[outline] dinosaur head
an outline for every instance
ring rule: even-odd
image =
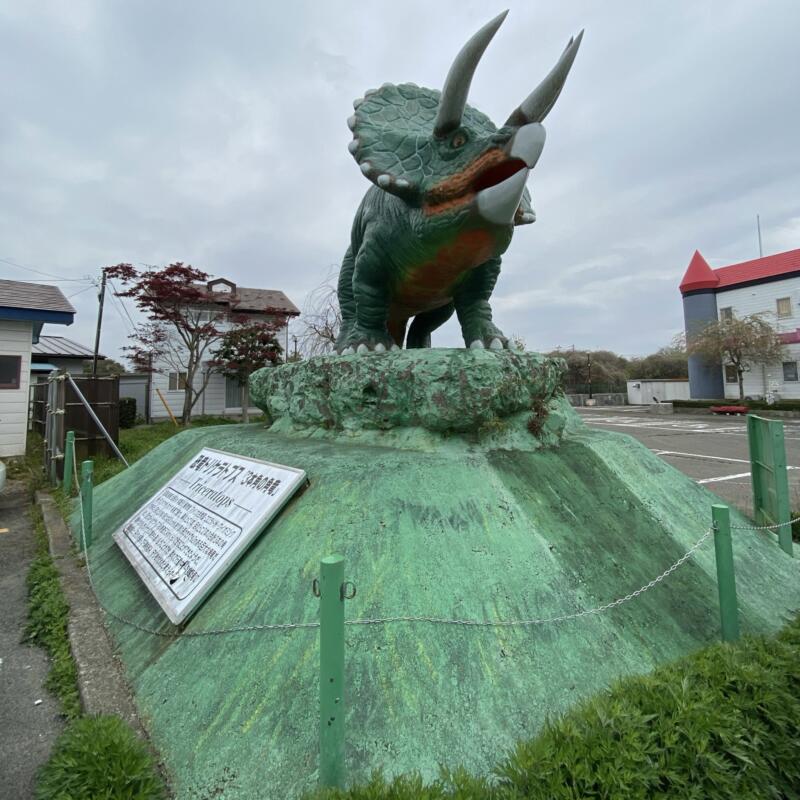
[[[431,215],[448,214],[471,208],[491,224],[527,224],[535,220],[525,183],[531,169],[535,166],[546,140],[542,122],[558,98],[579,47],[583,33],[570,40],[555,67],[498,129],[486,115],[466,104],[469,88],[480,58],[506,16],[507,10],[479,30],[463,47],[452,64],[441,92],[409,83],[397,85],[387,83],[354,102],[355,113],[347,120],[354,137],[348,147],[365,176],[381,189],[391,193]]]

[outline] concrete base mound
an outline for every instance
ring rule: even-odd
[[[112,532],[203,446],[299,467],[307,472],[311,484],[287,506],[187,624],[186,633],[258,624],[317,621],[319,604],[310,591],[320,558],[337,551],[346,557],[346,576],[358,589],[346,612],[349,620],[407,616],[502,622],[556,617],[599,606],[638,589],[677,561],[708,529],[714,497],[627,436],[586,429],[554,391],[545,401],[563,418],[555,444],[518,449],[470,431],[432,431],[403,437],[403,431],[280,423],[195,429],[179,434],[95,491],[95,544],[89,549],[96,587],[105,607],[141,626],[175,631],[112,541]],[[561,622],[519,627],[449,625],[418,621],[351,625],[346,630],[348,780],[364,781],[375,768],[391,774],[415,770],[432,779],[442,765],[486,772],[520,738],[535,735],[545,719],[623,675],[643,672],[720,638],[713,542],[709,537],[697,553],[654,588],[611,610]],[[316,786],[318,632],[314,627],[176,638],[157,637],[109,618],[144,720],[172,776],[176,798],[293,798]],[[772,534],[736,531],[734,549],[743,633],[762,633],[776,630],[800,604],[800,566],[780,550]]]

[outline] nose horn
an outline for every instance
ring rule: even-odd
[[[456,129],[460,125],[472,78],[479,62],[486,48],[507,15],[507,9],[477,31],[458,53],[447,75],[442,92],[434,128],[434,134],[441,138]]]
[[[582,30],[575,38],[570,40],[556,65],[539,85],[508,118],[505,125],[517,127],[534,122],[542,122],[555,103],[560,94],[573,63],[582,39],[584,31]]]

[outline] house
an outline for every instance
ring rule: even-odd
[[[71,325],[76,311],[57,287],[46,285],[0,279],[0,457],[24,455],[25,451],[28,416],[32,347],[39,340],[43,324]]]
[[[59,336],[41,335],[33,345],[31,355],[31,383],[46,381],[48,375],[54,369],[65,370],[75,375],[83,374],[85,364],[93,359],[93,350],[64,337]],[[98,353],[98,360],[106,360],[106,356]]]
[[[287,319],[299,316],[300,311],[282,291],[242,287],[223,277],[209,281],[204,288],[208,292],[209,302],[193,310],[199,322],[219,319],[218,326],[223,329],[233,326],[234,320],[245,319],[252,321],[270,322],[278,316]],[[167,405],[174,416],[180,417],[183,406],[186,374],[173,362],[163,359],[155,362],[149,389],[149,406],[151,417],[155,419],[168,417]],[[211,357],[210,352],[205,355],[203,369],[197,380],[201,382],[207,373],[211,373],[205,390],[193,409],[192,415],[241,415],[241,386],[236,382],[212,370],[206,366]],[[284,351],[288,353],[288,325],[284,325],[276,335]],[[140,408],[137,399],[137,414],[145,415],[144,408]],[[121,385],[121,393],[128,391]]]
[[[786,345],[784,362],[759,365],[744,374],[744,394],[753,398],[800,399],[800,377],[798,365],[800,358],[800,248],[718,268],[712,269],[699,251],[695,252],[680,284],[687,337],[712,321],[761,313],[773,325]],[[738,379],[735,368],[694,355],[689,357],[689,374],[691,398],[739,398]]]

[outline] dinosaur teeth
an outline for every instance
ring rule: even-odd
[[[387,174],[382,174],[378,176],[377,181],[378,186],[382,188],[388,188],[392,182],[391,177]]]
[[[372,170],[372,165],[366,161],[360,164],[360,169],[364,175],[369,175]]]
[[[403,178],[399,178],[395,180],[395,184],[397,188],[404,189],[410,188],[410,182]]]
[[[348,145],[348,149],[351,154],[355,154],[358,149],[360,145],[359,139],[353,139]]]
[[[347,124],[351,131],[355,130],[356,122],[356,118],[354,114],[347,119]]]

